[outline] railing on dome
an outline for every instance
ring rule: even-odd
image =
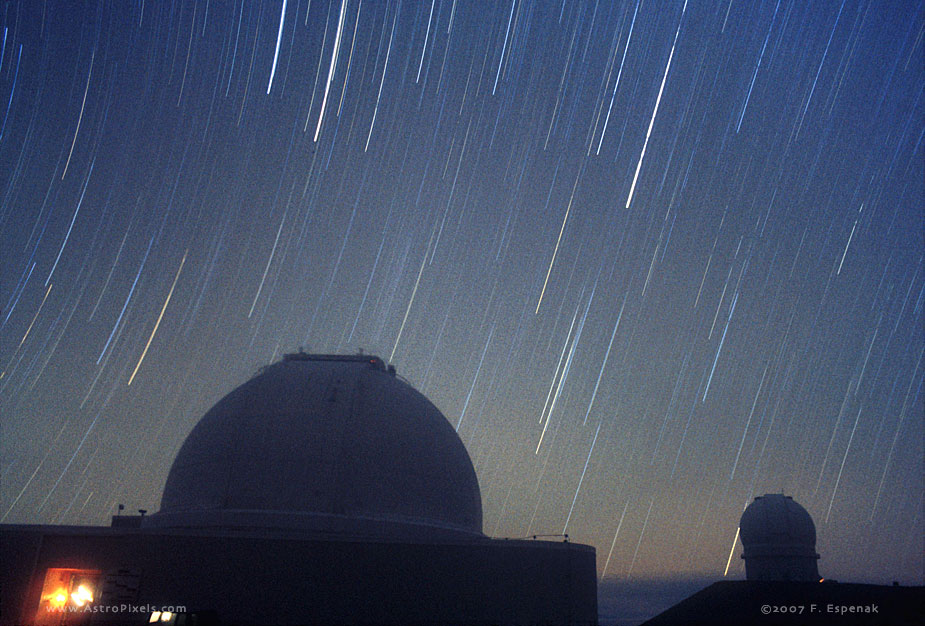
[[[311,354],[300,351],[296,353],[283,354],[283,361],[289,362],[294,361],[323,361],[368,363],[374,368],[383,372],[388,371],[392,374],[394,367],[387,367],[384,361],[379,357],[374,355],[356,354],[352,355],[330,354]]]
[[[563,543],[569,543],[569,535],[562,533],[557,533],[553,534],[534,534],[522,537],[504,537],[499,539],[506,540],[513,540],[517,541],[526,540],[550,540],[554,538],[561,538]]]

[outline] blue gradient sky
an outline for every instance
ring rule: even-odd
[[[413,1],[176,2],[9,2],[0,6],[0,174],[2,473],[0,515],[4,522],[104,524],[118,503],[156,511],[167,470],[185,435],[208,407],[262,366],[293,350],[378,353],[439,406],[467,445],[480,478],[487,535],[512,537],[560,532],[597,547],[599,575],[627,581],[724,575],[739,516],[754,495],[783,491],[804,505],[816,520],[823,576],[845,580],[922,582],[923,538],[923,11],[920,2],[550,2]],[[737,545],[727,576],[745,576]]]

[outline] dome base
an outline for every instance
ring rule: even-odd
[[[386,537],[403,541],[476,540],[486,538],[482,534],[463,528],[448,525],[440,526],[431,522],[423,523],[411,519],[383,518],[283,511],[219,509],[159,512],[142,518],[142,527],[162,529],[202,529],[247,531],[265,533],[293,533],[324,537],[368,539]]]

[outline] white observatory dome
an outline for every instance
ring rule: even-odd
[[[184,442],[168,474],[159,512],[144,519],[144,525],[156,527],[267,529],[303,531],[341,536],[429,537],[440,536],[481,536],[482,516],[481,498],[475,471],[463,443],[441,412],[424,396],[395,376],[394,369],[375,356],[311,355],[300,353],[288,355],[224,397],[201,419]]]
[[[819,581],[819,576],[816,562],[820,556],[815,552],[816,530],[810,514],[790,497],[782,494],[767,494],[756,498],[744,511],[740,520],[740,536],[743,546],[747,580],[758,580]]]

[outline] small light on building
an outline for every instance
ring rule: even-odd
[[[159,611],[153,611],[149,619],[149,623],[155,623],[159,621],[160,621],[161,616],[161,612]]]
[[[169,611],[165,611],[161,613],[160,620],[162,622],[170,622],[173,616],[173,614]]]

